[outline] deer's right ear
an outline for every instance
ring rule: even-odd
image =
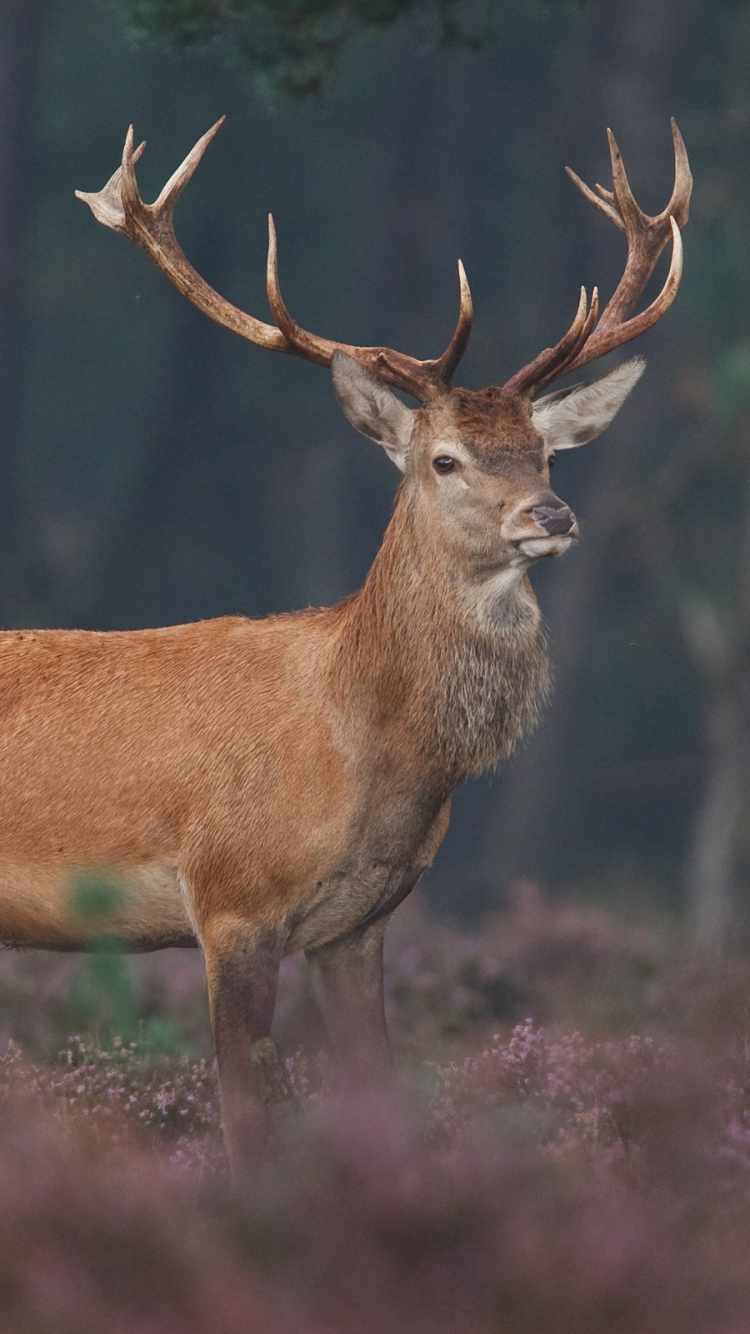
[[[376,377],[346,353],[338,350],[333,353],[331,365],[334,388],[341,408],[355,429],[383,446],[389,456],[401,471],[405,472],[407,452],[413,430],[415,414]]]

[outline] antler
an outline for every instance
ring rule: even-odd
[[[197,167],[205,151],[225,119],[221,118],[196,144],[151,206],[144,203],[140,197],[134,167],[145,149],[145,143],[134,149],[133,126],[128,129],[121,165],[99,193],[75,192],[91,209],[98,221],[135,241],[186,298],[214,320],[260,346],[294,355],[321,365],[330,365],[334,351],[341,350],[375,373],[383,381],[425,402],[450,390],[453,375],[467,345],[473,318],[472,300],[463,265],[459,260],[460,307],[457,325],[448,348],[439,359],[420,361],[394,350],[380,347],[355,347],[310,334],[295,323],[285,306],[279,291],[275,226],[270,215],[267,275],[268,300],[277,325],[269,325],[244,312],[220,296],[191,266],[175,237],[172,212],[181,193]]]
[[[504,387],[509,391],[533,395],[557,378],[575,370],[644,332],[659,320],[672,303],[679,287],[682,271],[682,247],[680,228],[687,223],[693,181],[682,136],[672,118],[672,128],[675,162],[675,182],[671,198],[665,210],[655,217],[648,216],[639,207],[632,193],[615,137],[608,131],[613,181],[612,192],[596,184],[599,197],[568,167],[567,173],[584,195],[626,234],[628,253],[623,275],[614,294],[597,322],[596,316],[597,296],[595,289],[588,317],[581,323],[581,311],[585,309],[586,301],[583,289],[577,315],[568,332],[556,347],[545,351],[511,378]],[[628,318],[645,288],[661,253],[670,239],[674,243],[668,276],[658,297],[640,314]]]

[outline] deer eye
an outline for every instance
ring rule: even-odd
[[[548,467],[550,471],[553,467],[556,461],[556,454],[551,454],[548,459]]]
[[[433,461],[433,467],[439,474],[444,475],[454,471],[456,467],[456,462],[452,457],[443,455],[436,457]]]

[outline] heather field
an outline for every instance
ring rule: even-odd
[[[511,907],[472,931],[428,921],[415,902],[395,921],[389,953],[388,1000],[400,1071],[399,1097],[334,1103],[325,1093],[326,1064],[304,967],[295,959],[284,968],[277,1035],[287,1055],[289,1097],[280,1117],[277,1155],[235,1199],[229,1195],[199,958],[185,952],[127,960],[104,954],[82,959],[6,953],[0,961],[4,1032],[0,1078],[0,1327],[9,1333],[158,1334],[314,1334],[623,1332],[738,1334],[750,1327],[750,960],[740,955],[720,966],[685,952],[669,925],[633,928],[594,910],[550,903],[531,886],[521,886]]]

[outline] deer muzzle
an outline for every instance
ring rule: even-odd
[[[548,536],[561,536],[569,534],[576,524],[576,519],[571,509],[567,506],[556,507],[546,506],[536,506],[530,513],[532,519]]]

